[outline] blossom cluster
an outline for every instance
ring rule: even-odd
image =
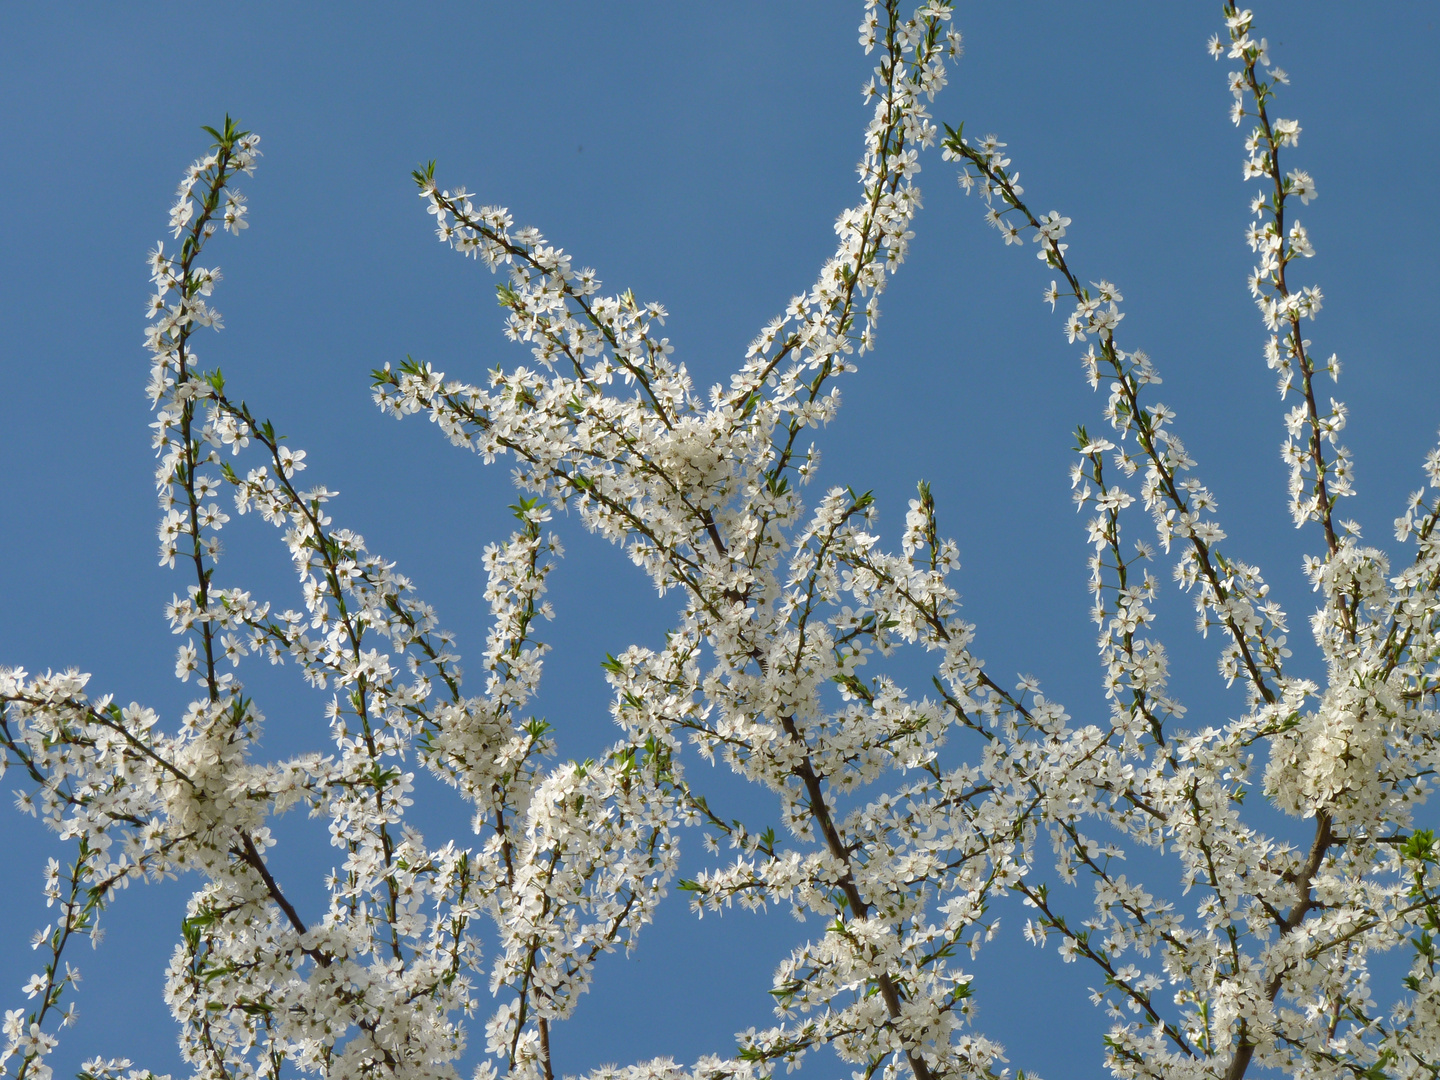
[[[1326,549],[1305,561],[1308,577],[1324,601],[1310,623],[1328,675],[1326,687],[1285,673],[1287,619],[1257,569],[1223,552],[1215,496],[1191,472],[1197,466],[1174,434],[1175,411],[1145,396],[1160,379],[1149,356],[1118,344],[1121,295],[1109,281],[1083,284],[1061,240],[1071,219],[1029,210],[1003,143],[949,129],[943,153],[961,164],[961,187],[980,191],[1007,246],[1032,235],[1040,259],[1059,275],[1043,296],[1075,301],[1063,332],[1087,346],[1082,362],[1092,388],[1108,381],[1106,417],[1117,441],[1079,430],[1072,479],[1078,507],[1093,509],[1091,583],[1112,715],[1101,772],[1086,809],[1112,842],[1084,841],[1055,824],[1057,868],[1067,878],[1083,865],[1093,880],[1097,917],[1072,926],[1043,887],[1018,886],[1040,913],[1028,928],[1034,942],[1058,938],[1065,959],[1088,958],[1105,972],[1104,1000],[1116,1021],[1107,1039],[1108,1063],[1116,1077],[1241,1077],[1252,1065],[1304,1076],[1429,1076],[1440,1058],[1434,947],[1437,850],[1434,835],[1414,821],[1437,760],[1435,682],[1440,555],[1430,537],[1440,509],[1436,451],[1426,460],[1430,494],[1416,492],[1396,526],[1397,539],[1417,541],[1411,567],[1393,577],[1386,554],[1361,544],[1359,525],[1332,517],[1337,498],[1353,493],[1350,454],[1337,440],[1347,413],[1341,403],[1321,408],[1312,382],[1318,372],[1338,377],[1338,359],[1316,364],[1301,328],[1321,308],[1320,290],[1288,281],[1288,264],[1315,252],[1290,203],[1315,199],[1315,180],[1302,169],[1281,170],[1281,150],[1298,144],[1299,123],[1269,114],[1277,88],[1289,77],[1271,64],[1268,42],[1253,36],[1254,15],[1226,7],[1227,41],[1213,37],[1210,51],[1244,65],[1229,77],[1235,123],[1254,116],[1243,173],[1267,186],[1250,204],[1259,221],[1246,234],[1260,261],[1248,280],[1269,336],[1262,351],[1283,395],[1298,389],[1303,400],[1286,417],[1291,506],[1296,523],[1319,522]],[[1156,580],[1146,567],[1156,552],[1147,541],[1121,542],[1126,509],[1137,502],[1151,513],[1160,549],[1179,552],[1172,576],[1195,595],[1200,630],[1222,629],[1221,675],[1245,682],[1251,707],[1240,719],[1195,729],[1177,727],[1186,710],[1167,694],[1167,653],[1154,637]],[[1171,900],[1113,875],[1099,856],[1124,855],[1126,837],[1179,860],[1182,886],[1200,897],[1189,929]],[[1408,943],[1415,959],[1388,1017],[1374,1002],[1368,958]],[[1273,805],[1312,826],[1309,844],[1297,845],[1246,822],[1241,800],[1256,785]],[[1156,991],[1169,986],[1174,1008],[1164,1008]],[[1125,482],[1141,472],[1138,492]]]
[[[307,457],[228,395],[221,372],[200,370],[191,334],[222,323],[209,300],[221,274],[197,263],[219,220],[234,233],[243,226],[244,198],[229,188],[258,158],[258,138],[227,121],[213,152],[188,169],[172,216],[182,247],[152,252],[151,370],[162,564],[193,569],[193,583],[165,607],[178,646],[175,675],[198,689],[175,734],[165,734],[154,710],[85,695],[86,676],[0,672],[0,740],[38,786],[24,801],[79,851],[66,879],[53,859],[45,887],[62,920],[37,938],[51,958],[25,989],[38,1008],[7,1012],[9,1074],[46,1080],[56,1040],[45,1025],[79,975],[61,955],[74,936],[98,936],[97,919],[114,892],[128,881],[200,874],[168,972],[166,998],[181,1029],[181,1051],[200,1077],[278,1076],[282,1068],[338,1076],[450,1077],[466,1043],[463,1017],[477,1009],[476,985],[505,991],[487,1028],[486,1049],[516,1076],[548,1073],[547,1024],[570,1013],[600,953],[632,942],[673,877],[678,774],[665,743],[624,740],[599,764],[547,766],[554,747],[545,724],[521,712],[539,680],[544,647],[532,639],[536,620],[550,617],[544,581],[560,545],[541,528],[550,512],[531,499],[515,507],[520,529],[484,554],[493,624],[485,652],[485,693],[467,698],[452,640],[406,578],[327,512],[335,492],[297,485]],[[333,750],[262,764],[252,758],[264,718],[235,675],[242,662],[294,663],[309,684],[334,691],[327,712]],[[280,530],[298,576],[304,610],[282,610],[213,579],[229,514],[213,498],[228,488],[236,515],[255,515]],[[271,817],[299,804],[326,820],[338,860],[327,876],[327,910],[303,917],[267,865]],[[482,845],[430,844],[405,818],[416,778],[403,765],[411,754],[470,801]],[[88,1062],[95,1077],[142,1074],[125,1061]],[[488,920],[501,948],[485,970],[479,930]]]

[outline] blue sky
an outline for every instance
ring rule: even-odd
[[[183,702],[161,604],[185,583],[158,565],[142,337],[146,250],[162,237],[173,185],[226,111],[264,138],[247,233],[215,242],[226,331],[202,344],[202,361],[223,366],[230,388],[308,452],[314,479],[342,492],[334,514],[410,575],[473,657],[485,636],[480,549],[508,532],[509,475],[449,447],[423,419],[394,423],[370,404],[367,371],[410,354],[461,377],[526,356],[501,338],[491,276],[438,245],[408,173],[433,157],[441,180],[507,206],[618,289],[666,304],[675,352],[704,385],[725,378],[756,330],[808,284],[833,245],[833,218],[853,201],[869,63],[855,44],[859,4],[511,5],[442,2],[419,8],[252,3],[196,12],[173,5],[10,5],[0,15],[0,359],[6,382],[0,401],[0,663],[92,671],[91,689],[175,712]],[[1263,566],[1294,621],[1302,658],[1311,599],[1298,564],[1320,541],[1289,526],[1280,456],[1282,410],[1260,352],[1264,331],[1246,292],[1241,135],[1227,120],[1226,66],[1204,53],[1220,4],[958,3],[967,49],[933,115],[1006,140],[1035,207],[1071,216],[1070,255],[1081,277],[1116,281],[1126,296],[1126,339],[1151,354],[1238,555]],[[917,479],[928,479],[964,565],[956,580],[991,671],[1032,673],[1078,717],[1103,716],[1085,583],[1083,522],[1070,507],[1067,469],[1075,424],[1100,425],[1101,406],[1040,295],[1049,278],[1029,251],[1006,250],[932,153],[911,257],[886,294],[877,350],[844,384],[841,418],[821,435],[822,482],[875,490],[883,533],[893,542]],[[1440,424],[1440,372],[1435,345],[1440,47],[1433,4],[1286,3],[1257,7],[1257,26],[1293,79],[1276,109],[1304,127],[1291,162],[1314,174],[1321,197],[1302,214],[1319,255],[1301,269],[1327,296],[1311,334],[1321,355],[1340,354],[1360,495],[1344,508],[1382,545]],[[804,930],[783,913],[696,921],[674,897],[629,964],[612,957],[556,1046],[559,1070],[728,1049],[733,1031],[768,1022],[769,971]],[[673,610],[621,556],[562,519],[569,554],[550,581],[558,615],[538,709],[556,724],[564,756],[592,755],[612,738],[599,660],[633,642],[657,643]],[[63,1074],[96,1052],[183,1074],[159,989],[187,894],[184,881],[121,895],[107,915],[109,940],[82,964],[81,1022],[54,1059]],[[1010,1062],[1049,1077],[1099,1075],[1103,1018],[1083,997],[1091,975],[1014,942],[1024,915],[1001,910],[1002,939],[976,960],[979,1028],[1011,1046]],[[22,1005],[47,837],[14,814],[1,832],[0,1008]],[[1188,604],[1171,594],[1160,606],[1179,693],[1196,715],[1223,720],[1243,707],[1214,677],[1215,648],[1192,633]],[[322,699],[292,673],[252,670],[246,680],[270,721],[267,748],[277,754],[323,739]],[[250,520],[232,522],[221,577],[290,605],[295,588],[278,538]],[[279,859],[302,895],[324,831],[286,818]],[[432,839],[466,820],[442,805],[423,818]]]

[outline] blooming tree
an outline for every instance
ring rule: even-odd
[[[469,384],[414,361],[374,372],[375,400],[396,418],[423,412],[455,444],[515,467],[518,528],[484,552],[491,616],[481,689],[463,685],[453,642],[405,576],[331,516],[332,491],[301,479],[307,461],[197,359],[198,330],[220,326],[205,247],[217,231],[242,232],[259,139],[228,121],[182,180],[169,224],[178,247],[154,249],[149,336],[162,562],[189,578],[165,612],[180,642],[175,675],[198,690],[179,722],[87,692],[85,675],[0,669],[0,740],[35,812],[70,846],[43,876],[53,920],[34,940],[44,961],[5,1020],[4,1075],[45,1080],[76,972],[69,955],[120,885],[184,872],[197,883],[168,969],[167,998],[197,1077],[452,1077],[469,1041],[483,1042],[476,1077],[552,1078],[550,1037],[589,986],[598,956],[633,943],[670,887],[701,911],[773,904],[823,918],[823,929],[774,970],[775,1023],[688,1067],[663,1060],[595,1072],[600,1077],[760,1078],[829,1046],[861,1077],[1004,1076],[1002,1047],[973,1028],[967,959],[992,935],[991,903],[1015,894],[1029,907],[1026,938],[1098,971],[1108,1067],[1116,1077],[1440,1076],[1440,845],[1417,817],[1437,763],[1437,625],[1440,621],[1440,450],[1397,522],[1395,563],[1336,511],[1353,486],[1343,407],[1320,389],[1340,368],[1305,336],[1322,294],[1296,278],[1314,250],[1296,213],[1316,196],[1316,181],[1288,161],[1302,129],[1274,112],[1285,82],[1249,12],[1228,5],[1210,51],[1225,60],[1254,193],[1249,239],[1264,355],[1284,398],[1291,514],[1317,537],[1304,569],[1321,602],[1310,621],[1326,684],[1287,674],[1289,624],[1257,568],[1231,553],[1211,495],[1155,390],[1157,366],[1125,339],[1121,291],[1069,252],[1066,216],[1032,211],[1003,142],[936,126],[928,110],[960,41],[942,0],[903,16],[896,0],[868,0],[859,42],[876,57],[857,203],[838,218],[835,256],[756,338],[727,383],[699,391],[663,336],[664,307],[613,293],[531,227],[420,170],[418,189],[444,243],[497,273],[507,337],[529,347],[526,362]],[[837,409],[836,382],[874,348],[880,296],[912,239],[921,154],[937,145],[1008,245],[1034,244],[1065,332],[1106,401],[1102,422],[1078,430],[1072,485],[1089,518],[1091,593],[1109,714],[1075,720],[1028,678],[1012,689],[987,674],[949,578],[958,561],[925,484],[910,502],[899,552],[880,548],[872,498],[841,487],[804,497],[819,462],[808,435]],[[528,714],[546,649],[534,636],[559,543],[545,525],[561,507],[625,552],[680,608],[662,649],[627,648],[605,663],[620,737],[599,761],[561,761],[553,728]],[[1247,704],[1238,720],[1185,722],[1155,623],[1156,564],[1167,563]],[[257,662],[292,663],[308,683],[329,690],[332,751],[265,762],[255,752],[264,718],[233,672]],[[214,576],[230,514],[257,516],[279,529],[301,583],[302,606],[282,609]],[[325,910],[302,913],[269,868],[270,818],[300,804],[327,821],[336,856]],[[716,760],[768,793],[784,831],[749,831],[685,772],[686,755]],[[414,761],[457,791],[473,810],[473,834],[438,843],[409,824]],[[904,647],[926,651],[935,677],[917,691],[861,667]],[[678,846],[694,831],[714,857],[705,870],[677,882]],[[1140,882],[1116,870],[1118,857],[1144,848],[1171,876]],[[1402,987],[1372,987],[1371,957],[1408,951]],[[124,1059],[86,1062],[86,1080],[147,1076]]]

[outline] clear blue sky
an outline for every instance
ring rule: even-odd
[[[226,331],[200,346],[236,392],[310,454],[311,476],[342,493],[334,514],[412,577],[473,658],[484,638],[480,548],[508,531],[509,476],[449,447],[423,419],[394,423],[370,404],[367,371],[410,354],[464,377],[526,356],[501,338],[491,276],[438,245],[408,173],[424,160],[597,268],[606,287],[666,304],[671,342],[702,385],[724,378],[756,330],[810,281],[833,244],[832,220],[853,200],[869,63],[854,43],[859,3],[826,3],[295,5],[8,5],[0,15],[0,455],[0,663],[92,671],[91,689],[175,712],[185,700],[161,606],[185,581],[158,566],[142,335],[146,252],[161,236],[174,183],[227,111],[264,138],[248,233],[214,243]],[[1281,407],[1260,353],[1264,330],[1246,292],[1241,136],[1227,121],[1226,61],[1211,62],[1202,45],[1220,25],[1219,4],[1047,2],[956,5],[968,50],[933,109],[936,118],[1006,140],[1036,208],[1073,217],[1070,254],[1081,277],[1116,281],[1126,296],[1125,339],[1156,359],[1182,435],[1215,493],[1234,553],[1267,568],[1304,653],[1310,598],[1298,565],[1317,537],[1291,530],[1283,503]],[[1049,278],[1029,251],[1006,250],[932,153],[912,256],[886,295],[877,353],[842,384],[847,406],[822,437],[822,482],[876,491],[886,538],[894,542],[916,479],[928,478],[965,564],[957,580],[992,672],[1031,672],[1079,718],[1103,716],[1085,586],[1083,524],[1069,504],[1070,431],[1101,412],[1040,293]],[[1302,214],[1320,255],[1302,268],[1328,298],[1310,334],[1320,355],[1339,352],[1361,495],[1344,508],[1382,545],[1440,421],[1440,370],[1435,347],[1440,46],[1434,3],[1286,3],[1257,7],[1257,25],[1294,81],[1276,109],[1305,129],[1291,161],[1315,175],[1321,197]],[[674,896],[629,966],[613,957],[556,1043],[558,1070],[728,1049],[735,1029],[767,1023],[769,972],[803,929],[783,914],[695,920]],[[552,654],[536,708],[558,726],[562,755],[592,755],[612,738],[599,660],[633,642],[656,643],[672,610],[621,556],[562,520],[569,555],[553,578]],[[81,1020],[53,1061],[63,1075],[96,1052],[183,1074],[160,988],[190,881],[125,893],[106,915],[110,936],[96,955],[82,954]],[[1092,974],[1014,943],[1023,915],[1002,910],[1002,940],[976,961],[979,1028],[1010,1045],[1010,1062],[1050,1077],[1099,1075],[1104,1017],[1083,999]],[[13,813],[0,833],[0,1008],[22,1005],[31,931],[47,921],[38,887],[48,838]],[[252,669],[244,676],[269,720],[267,748],[277,755],[324,739],[321,700],[293,672]],[[1214,679],[1214,646],[1195,637],[1187,603],[1170,598],[1162,625],[1193,720],[1230,717],[1243,705]],[[219,576],[290,606],[296,599],[284,550],[268,526],[236,519]],[[327,852],[317,823],[285,818],[279,875],[305,897]],[[432,840],[466,816],[437,810],[422,819]]]

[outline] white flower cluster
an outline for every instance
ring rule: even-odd
[[[962,164],[961,187],[980,190],[1007,246],[1032,231],[1041,259],[1061,275],[1044,293],[1052,307],[1063,294],[1076,301],[1064,327],[1069,342],[1093,339],[1082,359],[1092,387],[1109,378],[1107,416],[1120,444],[1079,431],[1072,478],[1078,507],[1092,506],[1092,590],[1112,713],[1089,795],[1049,822],[1062,877],[1084,868],[1094,880],[1097,916],[1073,928],[1042,886],[1016,885],[1040,913],[1027,930],[1037,944],[1058,936],[1064,958],[1087,957],[1103,970],[1106,986],[1095,994],[1117,1020],[1107,1040],[1111,1072],[1120,1077],[1242,1077],[1252,1065],[1298,1076],[1433,1076],[1440,1061],[1440,982],[1435,965],[1439,845],[1414,819],[1437,764],[1436,664],[1440,613],[1440,546],[1430,538],[1440,517],[1440,450],[1426,460],[1431,496],[1418,491],[1396,524],[1397,538],[1418,541],[1412,567],[1393,577],[1385,554],[1359,544],[1359,526],[1331,519],[1336,499],[1352,492],[1349,453],[1336,442],[1346,416],[1343,404],[1320,408],[1311,381],[1318,370],[1338,376],[1337,359],[1317,367],[1299,325],[1321,307],[1320,290],[1286,282],[1289,262],[1315,254],[1302,225],[1286,216],[1288,198],[1308,204],[1317,191],[1308,172],[1281,170],[1280,151],[1297,144],[1300,125],[1268,114],[1277,84],[1289,82],[1252,35],[1253,14],[1227,5],[1228,54],[1245,67],[1230,77],[1235,121],[1256,116],[1244,173],[1268,186],[1251,207],[1264,220],[1247,234],[1261,261],[1249,279],[1267,328],[1266,361],[1279,372],[1282,395],[1298,387],[1305,402],[1287,416],[1292,508],[1297,525],[1313,519],[1323,526],[1326,554],[1307,560],[1307,573],[1325,601],[1311,623],[1328,668],[1327,688],[1285,674],[1287,620],[1256,569],[1223,553],[1214,495],[1189,473],[1195,465],[1174,433],[1172,409],[1143,401],[1145,387],[1161,382],[1147,355],[1118,347],[1121,295],[1108,281],[1082,286],[1060,241],[1071,219],[1029,211],[1001,143],[992,136],[974,144],[950,129],[943,152]],[[1181,545],[1173,576],[1195,594],[1202,632],[1215,625],[1226,631],[1221,674],[1246,682],[1251,709],[1239,720],[1194,731],[1175,727],[1185,709],[1166,694],[1167,653],[1151,636],[1157,582],[1143,565],[1154,553],[1144,541],[1122,544],[1123,511],[1138,500],[1151,512],[1163,550]],[[1195,926],[1186,929],[1172,903],[1114,875],[1105,860],[1124,854],[1126,837],[1177,858],[1185,891],[1199,889]],[[1264,762],[1263,793],[1274,805],[1314,825],[1308,847],[1267,835],[1240,815],[1257,756]],[[1408,942],[1415,948],[1413,965],[1388,1016],[1373,1001],[1368,958]],[[1108,843],[1082,837],[1071,825],[1079,809],[1101,821]],[[1159,949],[1159,965],[1117,962],[1129,950],[1142,959]],[[1144,469],[1137,497],[1123,482]],[[1174,1008],[1165,1008],[1156,992],[1169,985]],[[1218,35],[1210,51],[1227,55]],[[1104,471],[1108,454],[1119,478]]]
[[[509,991],[489,1027],[489,1047],[514,1073],[541,1075],[548,1021],[569,1014],[599,953],[632,941],[672,877],[679,779],[665,741],[623,741],[600,763],[543,767],[553,746],[543,722],[519,714],[538,682],[544,648],[532,640],[534,621],[552,614],[542,595],[556,541],[541,534],[548,511],[530,499],[516,508],[521,530],[484,554],[492,615],[485,695],[465,698],[451,641],[408,581],[326,513],[334,492],[295,485],[306,458],[226,395],[222,374],[198,370],[193,328],[221,324],[207,300],[221,275],[196,263],[219,218],[235,232],[243,223],[243,199],[228,186],[254,166],[259,139],[227,122],[214,151],[188,170],[172,218],[185,237],[177,255],[153,252],[150,330],[162,564],[193,566],[195,582],[166,606],[172,631],[181,636],[175,675],[200,688],[174,736],[162,735],[154,711],[86,698],[84,676],[0,671],[0,740],[39,787],[24,800],[79,851],[67,879],[52,860],[45,891],[63,919],[36,939],[51,959],[26,989],[39,1008],[7,1014],[9,1075],[47,1080],[55,1038],[44,1025],[78,975],[61,956],[72,936],[98,936],[98,914],[118,886],[189,870],[202,874],[169,969],[166,998],[182,1028],[182,1049],[199,1076],[277,1076],[282,1066],[330,1076],[451,1077],[466,1040],[462,1018],[477,1007],[482,915],[498,930],[502,948],[487,972],[491,989]],[[328,711],[334,751],[262,765],[250,760],[263,720],[233,671],[251,655],[297,663],[308,683],[335,691]],[[283,612],[213,580],[226,515],[211,498],[228,486],[238,515],[254,513],[281,529],[300,581],[305,610]],[[266,865],[270,817],[300,803],[329,820],[330,842],[342,853],[328,877],[329,909],[305,919]],[[430,847],[405,818],[415,779],[402,765],[410,752],[472,802],[483,845]],[[229,461],[254,443],[262,461],[241,476]],[[87,1064],[95,1077],[122,1076],[129,1062]]]
[[[1287,264],[1314,251],[1285,201],[1315,197],[1310,175],[1278,164],[1301,130],[1267,114],[1278,81],[1249,13],[1226,7],[1237,116],[1257,115],[1245,173],[1269,185],[1249,237],[1262,262],[1250,279],[1269,332],[1266,360],[1305,401],[1288,419],[1295,517],[1322,524],[1326,551],[1306,564],[1323,604],[1312,621],[1328,685],[1287,675],[1287,620],[1257,569],[1225,553],[1215,497],[1196,477],[1149,356],[1119,347],[1122,295],[1108,280],[1082,284],[1069,259],[1068,217],[1030,211],[1003,143],[948,130],[942,146],[1008,246],[1032,237],[1054,278],[1044,298],[1074,300],[1063,327],[1094,388],[1107,381],[1110,439],[1077,432],[1076,504],[1090,509],[1091,585],[1110,715],[1078,724],[1029,677],[1009,689],[988,676],[948,576],[959,564],[925,484],[909,505],[899,554],[880,548],[872,498],[837,486],[807,507],[800,492],[819,464],[803,433],[835,414],[838,378],[873,346],[879,293],[905,258],[919,201],[919,153],[939,136],[927,108],[960,44],[944,2],[925,2],[912,17],[869,0],[860,43],[878,53],[857,204],[839,217],[836,255],[754,342],[730,383],[699,393],[663,335],[664,307],[602,292],[596,275],[495,207],[415,175],[442,242],[500,272],[508,338],[528,345],[534,360],[473,386],[415,362],[374,372],[376,401],[396,417],[425,412],[453,444],[515,462],[517,531],[484,551],[490,612],[483,695],[465,696],[452,640],[401,574],[328,514],[334,491],[296,486],[306,459],[197,366],[192,331],[221,324],[209,301],[220,274],[196,262],[218,223],[238,234],[246,205],[230,184],[254,165],[258,139],[226,122],[212,153],[189,169],[170,219],[181,249],[152,254],[151,353],[162,562],[195,575],[168,606],[180,677],[200,692],[171,735],[153,711],[86,696],[84,675],[0,671],[0,744],[33,784],[20,803],[78,847],[68,873],[51,861],[44,892],[59,916],[34,939],[47,961],[23,989],[36,1006],[6,1012],[4,1074],[48,1080],[54,1012],[78,975],[62,955],[72,937],[97,935],[102,906],[126,882],[193,871],[200,879],[169,969],[167,997],[196,1077],[454,1078],[483,981],[491,992],[477,1079],[553,1080],[550,1034],[586,990],[600,954],[633,943],[677,873],[679,825],[702,827],[708,850],[733,853],[680,883],[698,913],[774,904],[823,918],[824,929],[777,965],[774,1025],[743,1031],[733,1054],[596,1069],[590,1080],[760,1080],[828,1045],[863,1078],[1004,1077],[1002,1047],[972,1028],[973,977],[959,965],[997,932],[992,904],[1011,894],[1027,905],[1026,939],[1098,968],[1114,1076],[1240,1080],[1252,1066],[1304,1077],[1434,1076],[1440,1067],[1440,843],[1416,819],[1439,761],[1440,450],[1395,530],[1416,552],[1402,572],[1331,512],[1351,483],[1341,405],[1318,408],[1301,321],[1319,310],[1319,290],[1287,284]],[[558,503],[683,600],[663,649],[628,648],[605,663],[622,737],[600,761],[555,763],[552,728],[524,712],[542,677],[546,578],[561,548],[544,527]],[[1121,535],[1139,503],[1207,629],[1221,630],[1220,672],[1248,692],[1242,718],[1185,729],[1156,626],[1154,548]],[[251,656],[296,664],[309,684],[329,689],[332,751],[263,764],[253,758],[263,718],[234,673]],[[300,582],[304,610],[283,610],[216,583],[222,491],[281,531]],[[267,864],[270,817],[300,803],[327,822],[336,854],[325,911],[303,917]],[[690,785],[679,758],[692,750],[767,790],[784,831],[748,829]],[[477,842],[432,845],[405,819],[417,779],[404,766],[410,754],[469,803]],[[935,659],[934,697],[916,696],[877,667],[901,645],[920,645]],[[1369,958],[1409,943],[1415,955],[1393,1008],[1376,1005]],[[1255,788],[1310,835],[1299,844],[1259,828],[1242,801]],[[1171,882],[1142,882],[1116,868],[1136,848],[1175,867]],[[146,1076],[123,1059],[86,1063],[95,1080]],[[1084,880],[1094,904],[1077,916],[1058,886]]]

